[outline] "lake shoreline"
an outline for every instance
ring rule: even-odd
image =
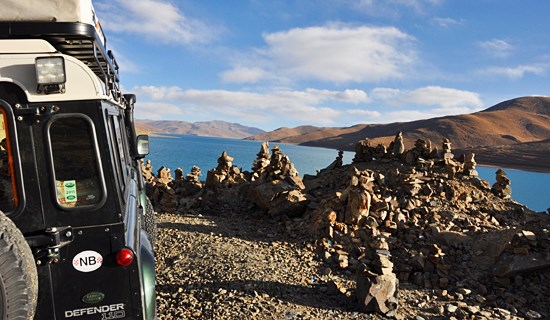
[[[497,169],[501,168],[502,169],[510,169],[529,172],[538,173],[550,174],[550,168],[544,166],[540,166],[529,164],[518,163],[504,162],[506,161],[498,162],[487,162],[482,162],[476,163],[481,166],[489,167]]]

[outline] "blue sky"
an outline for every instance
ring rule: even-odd
[[[112,49],[121,67],[122,84],[125,91],[137,94],[136,118],[193,121],[224,120],[267,130],[302,125],[331,126],[349,126],[360,123],[388,123],[475,112],[512,98],[535,95],[547,96],[550,89],[550,0],[345,0],[194,0],[95,0],[94,5],[107,37],[108,48]]]

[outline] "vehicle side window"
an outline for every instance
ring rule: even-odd
[[[109,116],[109,126],[111,141],[113,148],[115,159],[115,165],[121,188],[124,189],[128,173],[127,170],[128,170],[125,155],[124,140],[122,139],[118,116]]]
[[[14,170],[14,165],[11,141],[9,135],[7,116],[6,111],[2,108],[0,108],[0,210],[7,213],[13,211],[16,207],[18,203],[17,191]]]
[[[62,207],[70,208],[97,205],[104,197],[103,190],[104,190],[101,167],[99,159],[93,124],[87,117],[74,115],[55,119],[50,125],[48,131],[52,157],[57,201]]]

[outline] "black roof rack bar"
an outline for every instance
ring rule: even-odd
[[[74,57],[86,64],[98,77],[104,81],[107,93],[109,91],[118,102],[122,99],[119,82],[119,67],[111,50],[107,51],[103,43],[107,42],[105,38],[101,38],[93,25],[76,22],[0,22],[0,39],[43,39],[47,41],[60,52]]]

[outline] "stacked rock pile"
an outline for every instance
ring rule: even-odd
[[[213,213],[226,211],[239,212],[254,209],[264,211],[273,216],[285,215],[290,216],[296,216],[303,215],[310,200],[302,191],[305,187],[299,174],[294,165],[286,155],[275,145],[270,153],[268,142],[264,142],[253,164],[252,172],[244,171],[233,164],[233,158],[224,151],[217,160],[216,168],[209,170],[204,185],[198,180],[201,173],[200,168],[194,166],[190,174],[183,180],[183,171],[180,167],[176,171],[176,179],[172,180],[169,169],[162,167],[158,172],[156,176],[152,174],[152,167],[150,161],[141,167],[147,184],[148,194],[156,210],[160,212],[178,212],[201,209]]]
[[[366,139],[358,143],[353,165],[321,171],[315,176],[305,176],[306,191],[312,198],[306,220],[295,226],[296,231],[309,225],[319,239],[319,255],[337,270],[355,273],[357,285],[355,295],[360,307],[365,311],[376,311],[387,316],[396,316],[398,308],[397,299],[400,284],[431,291],[437,299],[445,301],[454,307],[443,310],[433,310],[433,316],[464,317],[487,316],[495,317],[495,309],[502,309],[512,315],[540,315],[550,301],[550,272],[550,246],[549,215],[533,212],[510,198],[510,181],[502,170],[497,171],[497,181],[491,190],[489,183],[478,178],[473,153],[455,159],[448,140],[443,140],[441,152],[431,148],[430,141],[417,140],[412,150],[403,150],[399,147],[402,137],[398,134],[390,152],[378,158]]]
[[[507,175],[505,171],[501,169],[500,169],[496,171],[496,181],[493,185],[491,190],[492,190],[494,194],[500,197],[506,198],[510,198],[512,193],[511,182]]]
[[[270,152],[267,142],[262,145],[250,173],[232,166],[233,159],[224,152],[218,160],[218,167],[209,171],[206,186],[201,186],[196,173],[188,182],[193,182],[196,193],[179,192],[183,187],[177,183],[167,182],[167,169],[160,170],[155,178],[149,162],[143,169],[154,204],[159,211],[180,212],[196,209],[223,212],[261,211],[282,219],[290,236],[307,233],[317,242],[319,255],[329,266],[318,278],[332,285],[334,294],[353,295],[363,311],[380,313],[388,317],[401,317],[413,308],[422,309],[425,316],[453,318],[487,318],[540,317],[549,316],[550,293],[550,221],[548,215],[534,212],[511,199],[510,181],[502,170],[497,171],[497,181],[493,186],[478,177],[474,153],[455,158],[449,140],[443,139],[440,150],[427,140],[417,140],[411,149],[405,149],[402,133],[398,133],[388,148],[382,144],[371,146],[368,139],[358,142],[353,164],[343,166],[341,151],[334,163],[313,176],[307,175],[302,180],[290,161],[276,145]],[[400,305],[400,286],[421,291],[429,297],[416,305]],[[349,287],[349,276],[354,274],[355,287]],[[176,173],[176,180],[184,175]]]

